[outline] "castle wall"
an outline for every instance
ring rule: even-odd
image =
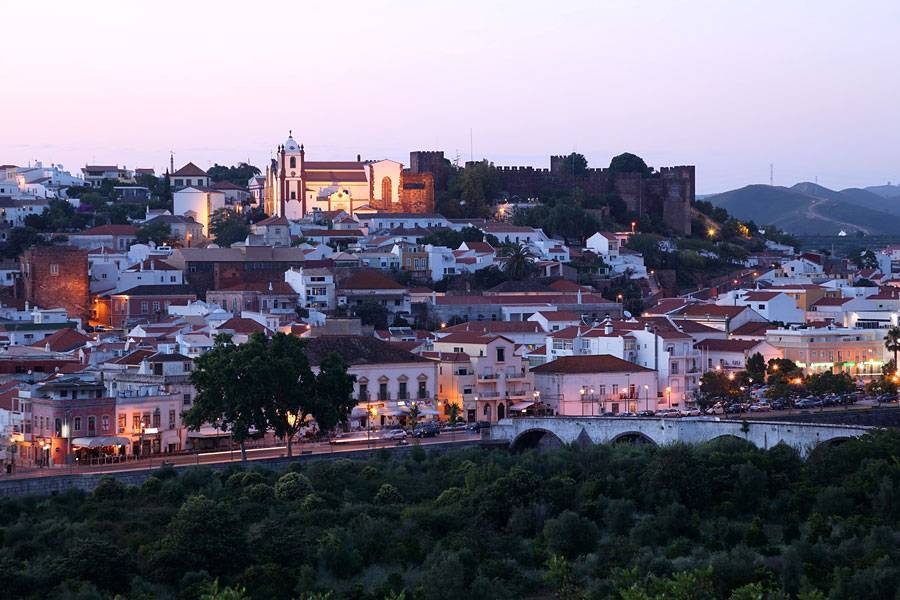
[[[395,204],[390,210],[408,213],[428,214],[435,212],[435,189],[434,178],[431,173],[413,173],[408,170],[402,170],[400,176],[400,201],[399,206]]]

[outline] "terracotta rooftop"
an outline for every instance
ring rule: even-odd
[[[531,321],[472,321],[449,326],[442,329],[437,333],[452,333],[473,332],[483,334],[488,333],[501,334],[524,333],[543,333],[544,330],[539,323]]]
[[[33,347],[46,349],[49,345],[49,350],[53,352],[68,352],[85,346],[91,339],[91,338],[71,328],[65,328],[59,330],[37,342],[30,344]]]
[[[649,372],[653,370],[607,354],[602,355],[574,356],[561,357],[553,361],[532,368],[532,372],[536,374],[547,373],[582,374],[612,372]]]
[[[206,172],[193,163],[191,161],[170,175],[173,177],[204,177],[208,176]]]
[[[755,302],[767,302],[773,299],[781,293],[779,292],[752,291],[745,294],[743,299],[746,301]]]
[[[332,353],[336,353],[349,365],[375,364],[412,363],[431,363],[427,359],[370,336],[323,336],[308,339],[304,350],[311,365],[316,366],[321,364],[324,359]]]
[[[106,224],[81,231],[69,234],[70,237],[75,236],[111,235],[135,235],[139,229],[131,225],[119,224]]]
[[[764,337],[767,330],[774,327],[768,322],[756,322],[750,321],[730,331],[732,336],[753,336]]]
[[[745,352],[761,343],[760,341],[752,340],[728,339],[707,339],[695,344],[694,347],[700,350],[718,352]]]
[[[236,334],[247,335],[258,332],[267,333],[271,332],[267,327],[252,319],[240,317],[233,317],[216,328],[221,331],[226,330],[232,331]]]
[[[364,270],[354,273],[342,281],[338,287],[341,289],[355,290],[403,290],[407,288],[388,277],[376,271]]]
[[[742,306],[724,306],[712,304],[691,304],[677,311],[678,315],[701,317],[710,316],[708,317],[732,318],[738,315],[742,312],[748,309],[748,307]]]
[[[279,225],[286,226],[290,224],[287,218],[283,216],[271,216],[254,224],[257,226],[272,226]]]

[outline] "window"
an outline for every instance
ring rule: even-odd
[[[94,416],[89,416],[88,419],[88,433],[92,433],[96,432],[96,417]]]
[[[295,191],[291,191],[290,194],[290,199],[292,200],[296,200],[296,193]]]
[[[671,370],[671,374],[676,375],[679,373],[678,364],[677,362],[672,362],[670,372]]]
[[[407,394],[407,383],[405,382],[399,382],[399,386],[398,399],[407,399],[408,395]]]
[[[385,401],[389,399],[387,387],[387,383],[379,383],[379,400]]]
[[[127,417],[126,413],[121,413],[118,417],[118,433],[124,433],[126,427]]]
[[[152,420],[152,426],[158,429],[161,425],[161,416],[159,411],[158,410],[153,413]]]
[[[425,381],[420,381],[418,388],[418,399],[424,399],[428,397],[427,390],[427,386]]]
[[[55,436],[60,437],[62,434],[62,422],[61,418],[56,418],[55,421],[54,426]]]
[[[153,310],[154,312],[158,312],[160,309],[160,302],[156,301],[154,302],[153,303]]]
[[[191,395],[190,393],[187,393],[183,394],[183,404],[186,406],[190,405],[192,400]]]
[[[50,274],[53,276],[58,276],[59,274],[59,264],[55,263],[51,263],[53,264],[50,264]]]
[[[82,418],[80,417],[75,417],[74,420],[74,430],[77,431],[81,431],[82,427]]]
[[[101,419],[102,429],[105,432],[109,431],[110,422],[110,418],[109,415],[103,415]]]
[[[169,416],[168,425],[169,429],[174,429],[176,426],[176,412],[174,409],[170,409],[169,412]]]
[[[392,201],[392,183],[390,177],[384,177],[382,180],[382,200],[385,204]]]
[[[497,362],[504,362],[505,360],[505,348],[499,346],[496,350],[496,357]]]
[[[292,156],[289,160],[290,168],[294,169],[295,167],[296,169],[296,158]]]
[[[139,431],[141,428],[141,415],[138,413],[133,413],[133,422],[132,420],[133,425],[132,427],[133,431]]]
[[[613,384],[612,387],[612,395],[614,396],[618,395],[619,391],[619,385],[617,384]]]

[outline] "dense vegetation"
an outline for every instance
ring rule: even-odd
[[[805,462],[785,445],[762,452],[739,440],[722,440],[698,447],[600,446],[518,454],[473,450],[431,454],[415,446],[405,458],[380,455],[366,462],[343,459],[292,464],[288,471],[191,468],[179,476],[169,468],[158,471],[140,487],[128,488],[110,478],[90,494],[74,491],[48,498],[0,499],[0,585],[7,597],[161,598],[240,597],[241,588],[251,598],[453,599],[560,598],[894,598],[900,582],[900,432],[891,431],[817,451]]]

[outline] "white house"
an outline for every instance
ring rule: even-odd
[[[588,416],[629,411],[656,410],[662,407],[667,398],[659,398],[656,373],[652,370],[611,355],[574,356],[563,357],[533,368],[536,389],[541,402],[551,407],[556,414],[567,416]]]
[[[226,204],[224,192],[200,187],[189,186],[174,191],[174,215],[179,216],[189,217],[202,226],[204,235],[210,237],[209,227],[212,214],[217,210],[225,208]]]
[[[333,272],[325,268],[313,268],[301,267],[296,269],[292,267],[284,273],[285,282],[299,295],[299,302],[305,308],[309,309],[330,310],[334,309],[336,305],[335,284]]]

